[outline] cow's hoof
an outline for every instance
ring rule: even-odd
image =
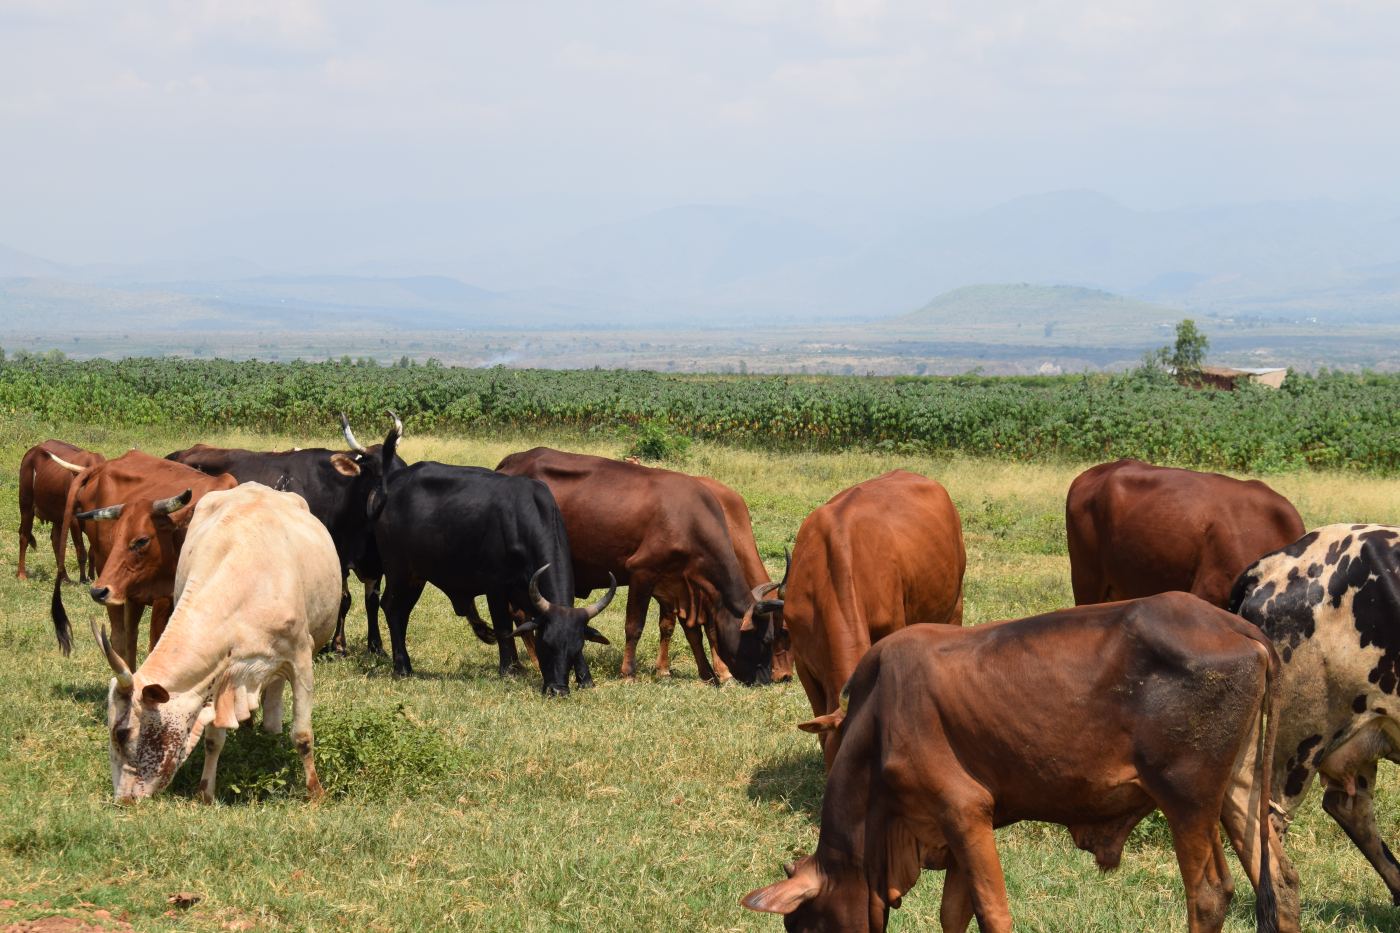
[[[518,678],[522,676],[526,673],[525,669],[518,661],[498,668],[500,678]]]
[[[373,655],[381,657],[385,656],[385,652],[382,645],[367,645],[367,653]]]
[[[17,571],[16,576],[17,580],[22,581],[27,581],[29,578],[27,574],[23,571]]]
[[[657,669],[654,676],[658,679],[668,679],[672,677],[672,673],[670,669]]]

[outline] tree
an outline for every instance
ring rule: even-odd
[[[1177,324],[1175,345],[1167,359],[1168,363],[1176,372],[1178,376],[1200,372],[1209,346],[1209,340],[1197,327],[1193,319],[1185,319]]]

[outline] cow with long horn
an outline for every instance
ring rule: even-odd
[[[93,599],[107,608],[116,651],[133,669],[136,662],[138,626],[147,606],[152,608],[150,647],[154,648],[172,612],[176,563],[193,506],[207,492],[230,488],[237,483],[233,476],[208,476],[196,470],[134,450],[85,471],[77,477],[69,491],[60,538],[64,542],[74,521],[81,521],[89,531],[97,576],[89,592]],[[50,605],[56,636],[65,655],[71,646],[70,624],[56,583]]]
[[[292,740],[303,761],[309,796],[317,800],[323,792],[315,770],[311,724],[313,653],[332,636],[340,598],[339,563],[330,535],[299,496],[251,483],[204,496],[189,523],[174,585],[177,606],[163,639],[135,671],[93,620],[93,633],[113,672],[108,701],[109,746],[114,794],[118,803],[130,803],[161,791],[202,737],[207,749],[199,796],[208,803],[215,797],[215,772],[227,729],[239,726],[261,702],[263,730],[279,734],[283,725],[283,686],[290,680],[293,694]]]
[[[386,575],[384,605],[391,637],[395,673],[401,676],[413,673],[405,642],[408,619],[427,582],[445,592],[459,616],[475,617],[475,597],[485,594],[498,649],[500,674],[506,675],[521,669],[513,635],[528,636],[537,651],[544,694],[568,694],[570,673],[581,688],[593,684],[583,651],[584,641],[608,642],[589,622],[611,601],[617,581],[611,580],[607,595],[586,608],[573,608],[575,589],[567,534],[555,500],[545,484],[484,469],[424,461],[397,469],[394,454],[401,431],[397,424],[383,442],[380,487],[369,503],[376,541]]]
[[[340,559],[344,584],[352,571],[362,584],[367,625],[367,649],[372,653],[383,653],[378,621],[382,572],[367,513],[368,499],[378,485],[379,445],[365,447],[356,438],[346,415],[339,415],[340,429],[348,449],[309,448],[286,451],[257,451],[199,445],[168,454],[166,459],[185,464],[210,475],[230,474],[240,482],[255,482],[297,493],[306,499],[312,513],[330,532]],[[351,603],[348,586],[343,585],[341,609],[335,634],[326,649],[346,653],[345,619]],[[490,630],[483,626],[475,631],[484,640],[490,640]],[[388,414],[401,431],[402,423],[392,412]],[[395,468],[406,465],[398,459]]]

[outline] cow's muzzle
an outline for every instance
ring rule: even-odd
[[[91,598],[99,604],[106,604],[110,593],[110,587],[94,585],[90,589]]]
[[[548,698],[561,697],[565,697],[569,695],[569,687],[565,684],[547,684],[542,688],[543,695]]]

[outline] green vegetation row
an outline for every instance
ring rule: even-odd
[[[75,361],[32,357],[0,363],[0,410],[50,423],[99,423],[114,427],[169,425],[325,434],[343,409],[366,439],[385,424],[384,409],[398,411],[411,431],[468,432],[497,429],[565,428],[586,431],[644,430],[748,445],[819,450],[871,448],[933,453],[949,451],[1012,459],[1097,460],[1128,456],[1187,466],[1258,472],[1314,467],[1400,473],[1400,376],[1291,373],[1282,391],[1246,386],[1232,393],[1179,387],[1161,372],[1033,378],[688,376],[632,371],[557,371],[453,368],[439,365],[388,367],[337,362],[284,363],[145,359]]]

